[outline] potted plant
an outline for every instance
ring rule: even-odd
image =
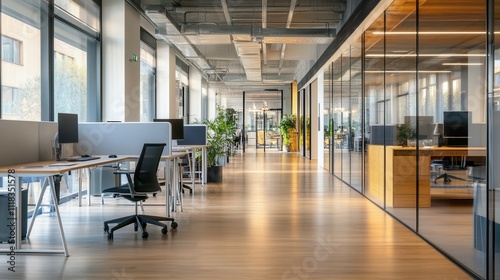
[[[281,119],[279,126],[280,133],[282,137],[282,141],[285,151],[290,151],[290,146],[292,134],[294,133],[296,126],[296,115],[292,114],[284,114]]]
[[[416,133],[415,129],[411,126],[406,124],[399,124],[397,130],[397,138],[398,144],[404,147],[405,146],[415,146],[414,142],[412,145],[412,143],[416,138]]]
[[[217,116],[212,120],[207,119],[201,122],[207,126],[207,181],[210,182],[218,182],[222,181],[222,167],[227,160],[226,159],[228,147],[231,147],[236,131],[236,125],[234,116],[231,111],[227,111],[217,106]]]

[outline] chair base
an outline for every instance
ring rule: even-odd
[[[142,239],[147,239],[149,235],[145,229],[147,224],[151,224],[156,225],[162,227],[161,231],[163,235],[166,234],[168,230],[168,226],[159,221],[171,221],[171,226],[173,230],[179,225],[175,222],[174,218],[170,218],[158,216],[144,215],[132,215],[128,216],[106,221],[104,223],[104,231],[108,233],[108,240],[113,240],[113,232],[130,224],[134,224],[134,229],[136,232],[140,226],[142,234]],[[117,223],[117,225],[110,229],[108,224],[114,224]]]
[[[451,178],[463,181],[466,181],[466,179],[449,174],[445,172],[434,179],[434,183],[437,183],[437,180],[443,178],[444,178],[444,183],[449,183],[451,182]]]

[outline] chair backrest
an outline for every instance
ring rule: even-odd
[[[157,171],[159,163],[163,150],[166,145],[165,143],[157,144],[146,143],[143,147],[139,160],[138,160],[134,174],[134,188],[135,192],[156,192],[161,190],[157,177]]]

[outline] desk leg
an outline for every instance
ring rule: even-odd
[[[202,186],[204,186],[206,182],[207,174],[207,149],[208,148],[204,147],[202,149],[202,167],[201,165],[202,171],[202,176],[201,180],[202,182]]]
[[[82,173],[81,169],[79,169],[77,170],[78,174],[78,204],[80,208],[82,205]]]
[[[51,190],[54,202],[54,205],[58,221],[61,238],[64,252],[65,256],[69,256],[65,237],[62,223],[58,206],[59,201],[57,200],[56,193],[54,178],[55,177],[51,176],[49,178],[50,182]]]
[[[164,167],[165,185],[165,193],[166,199],[165,203],[166,207],[166,214],[169,219],[171,216],[170,200],[171,198],[171,190],[170,185],[171,187],[170,179],[171,177],[169,171],[170,173],[170,164],[169,160],[166,160],[165,169]]]
[[[92,181],[91,182],[92,177],[90,168],[88,168],[86,169],[87,177],[87,205],[90,206],[91,204],[91,185],[90,185]]]
[[[27,234],[26,237],[28,240],[32,229],[34,225],[34,223],[38,214],[38,210],[39,210],[42,204],[43,198],[44,195],[47,187],[48,182],[48,178],[47,176],[44,180],[38,199],[31,219],[30,224],[27,230]]]
[[[188,156],[190,172],[191,176],[191,181],[193,193],[194,195],[195,189],[195,161],[196,149],[192,149],[190,153],[191,156],[190,157]]]

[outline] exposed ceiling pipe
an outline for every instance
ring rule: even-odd
[[[262,27],[263,29],[267,28],[267,0],[262,0]],[[267,55],[266,44],[263,40],[262,43],[263,61],[264,65],[267,65]]]
[[[298,0],[291,0],[290,8],[287,20],[286,27],[286,28],[290,28],[294,12],[297,1]],[[280,75],[283,64],[285,54],[286,44],[283,44],[280,56],[279,68],[278,75]]]
[[[206,13],[220,13],[220,8],[213,6],[205,7],[200,6],[196,7],[173,7],[174,12],[179,13],[195,12]],[[345,11],[346,7],[346,3],[332,3],[331,5],[327,6],[317,11],[324,13],[331,13],[333,14]],[[262,7],[249,7],[240,6],[236,7],[231,7],[228,12],[235,13],[240,13],[253,12],[257,11]],[[289,13],[291,8],[284,6],[282,7],[268,7],[267,10],[270,13]],[[316,8],[311,6],[304,6],[296,7],[296,9],[294,4],[294,9],[298,12],[310,12],[312,8]]]

